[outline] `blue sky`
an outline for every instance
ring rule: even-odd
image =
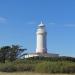
[[[29,49],[28,50],[28,52],[35,52],[36,46],[36,29],[41,20],[43,20],[43,21],[46,26],[47,32],[48,32],[47,39],[47,44],[48,52],[55,53],[57,53],[64,56],[71,56],[75,57],[75,0],[0,0],[0,46],[15,44],[19,44],[25,48]]]

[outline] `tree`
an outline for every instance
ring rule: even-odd
[[[4,46],[0,48],[0,61],[4,63],[5,63],[5,61],[7,57],[7,55],[9,51],[11,48],[10,46]]]
[[[9,52],[9,57],[8,57],[10,61],[13,61],[17,59],[18,55],[19,55],[24,51],[27,49],[22,49],[21,46],[17,45],[12,45],[11,50]]]
[[[5,63],[5,60],[13,61],[17,59],[17,56],[21,54],[22,52],[26,50],[27,49],[22,49],[21,46],[17,45],[13,45],[11,46],[4,46],[0,48],[0,61],[4,63]]]

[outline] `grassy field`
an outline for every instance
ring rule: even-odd
[[[37,73],[25,72],[16,72],[12,73],[0,72],[0,75],[75,75],[75,74],[41,74]]]

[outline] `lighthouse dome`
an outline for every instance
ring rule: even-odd
[[[42,21],[41,22],[38,26],[41,27],[45,26]]]

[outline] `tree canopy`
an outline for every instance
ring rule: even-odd
[[[5,60],[13,61],[16,60],[18,55],[19,55],[27,49],[20,48],[22,47],[18,45],[13,45],[11,46],[4,46],[0,48],[0,61],[4,63],[5,63]]]

